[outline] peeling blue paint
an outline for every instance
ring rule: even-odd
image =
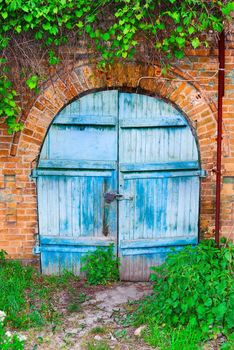
[[[197,244],[198,234],[199,191],[201,171],[195,139],[185,118],[178,110],[161,100],[143,95],[123,93],[113,90],[87,95],[65,107],[56,117],[45,140],[38,166],[33,175],[37,178],[40,242],[42,271],[47,274],[60,273],[65,269],[72,270],[75,274],[79,274],[82,255],[99,247],[114,243],[121,260],[121,278],[125,280],[146,280],[149,276],[149,267],[163,262],[171,247],[177,250],[187,244]],[[109,203],[104,202],[104,194],[108,192],[121,193],[122,197]]]

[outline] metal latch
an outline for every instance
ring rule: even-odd
[[[107,192],[103,194],[105,202],[109,204],[115,200],[133,200],[133,196],[126,196],[122,194],[114,192]]]

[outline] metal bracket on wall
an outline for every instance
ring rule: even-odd
[[[35,245],[37,246],[34,246],[32,251],[34,255],[37,255],[41,253],[41,247],[39,245]]]
[[[206,170],[200,170],[200,178],[205,178],[209,175],[208,174]]]

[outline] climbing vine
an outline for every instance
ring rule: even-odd
[[[199,0],[95,0],[0,0],[0,47],[1,55],[0,64],[1,70],[0,93],[0,117],[5,118],[9,132],[19,131],[23,126],[17,122],[17,117],[20,113],[20,89],[23,83],[29,90],[37,92],[38,88],[42,82],[48,79],[48,73],[53,72],[64,63],[64,48],[69,48],[83,47],[91,52],[100,67],[111,64],[116,60],[132,59],[142,52],[148,61],[159,61],[165,68],[172,59],[183,59],[187,47],[195,49],[209,46],[208,33],[212,32],[216,33],[221,31],[230,18],[230,14],[234,9],[234,1],[216,0],[211,1]],[[16,92],[15,83],[16,75],[19,83]]]

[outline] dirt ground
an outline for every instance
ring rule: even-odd
[[[139,335],[140,329],[131,327],[131,311],[136,310],[136,301],[152,293],[152,284],[143,282],[120,282],[107,286],[87,286],[81,281],[70,286],[71,288],[67,290],[56,292],[51,302],[55,308],[58,314],[62,315],[58,322],[55,322],[40,329],[30,329],[28,332],[19,332],[27,336],[27,340],[25,350],[107,350],[111,349],[118,350],[146,350],[155,349],[145,344]],[[203,350],[218,350],[226,339],[221,335],[216,340],[210,341],[203,345]]]
[[[146,345],[138,336],[133,334],[136,330],[129,325],[129,313],[126,314],[126,310],[131,311],[134,307],[134,302],[151,293],[152,287],[150,283],[138,282],[140,283],[122,282],[108,286],[88,287],[82,289],[82,286],[77,286],[77,290],[73,286],[72,293],[60,292],[56,296],[56,307],[58,312],[63,315],[60,323],[49,326],[40,330],[33,329],[24,333],[28,338],[26,345],[26,350],[84,350],[95,349],[94,345],[99,345],[101,350],[108,349],[107,344],[111,349],[122,350],[147,350],[152,348]],[[76,297],[74,296],[75,291]]]

